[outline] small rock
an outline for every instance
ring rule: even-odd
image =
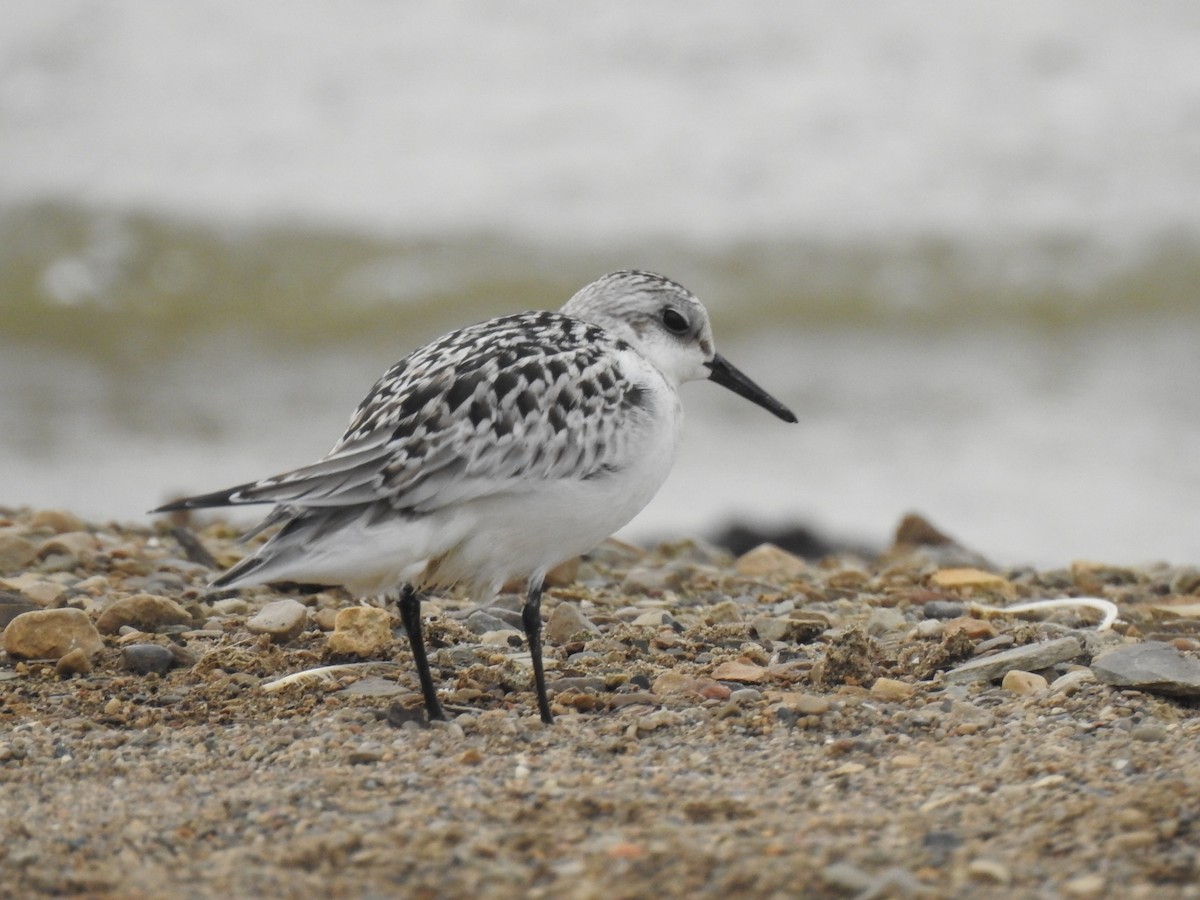
[[[1180,568],[1171,579],[1169,587],[1172,594],[1187,595],[1200,593],[1200,568],[1192,566],[1186,566]]]
[[[935,572],[930,579],[931,584],[938,588],[973,591],[997,592],[1012,596],[1015,592],[1012,584],[1001,575],[975,568],[947,568]]]
[[[998,861],[988,859],[978,858],[968,862],[966,869],[968,877],[975,881],[1001,885],[1010,884],[1012,877],[1010,869]]]
[[[751,627],[761,640],[770,641],[781,641],[786,639],[793,630],[790,622],[786,618],[766,615],[754,617],[751,621]]]
[[[1093,900],[1104,895],[1106,891],[1107,883],[1102,875],[1092,873],[1068,880],[1063,886],[1064,895],[1077,900]]]
[[[868,892],[874,885],[874,879],[869,873],[858,867],[846,862],[838,862],[829,865],[821,870],[820,877],[827,886],[842,893],[863,896],[868,896]]]
[[[383,653],[393,641],[391,617],[386,610],[375,607],[354,606],[342,609],[336,614],[334,631],[329,635],[327,647],[332,654],[370,657]]]
[[[57,602],[66,592],[65,586],[56,582],[49,581],[36,572],[25,572],[11,577],[0,579],[0,586],[19,593],[24,597],[44,608],[51,606]]]
[[[1168,738],[1169,733],[1166,727],[1160,724],[1145,724],[1134,728],[1130,733],[1130,737],[1135,740],[1155,743],[1164,741]]]
[[[779,704],[782,708],[788,709],[801,716],[820,716],[828,712],[831,706],[830,700],[825,696],[796,692],[784,694],[780,699]]]
[[[599,633],[599,628],[586,618],[573,602],[564,601],[557,604],[543,627],[543,633],[546,640],[554,644],[564,644],[580,635],[593,635]]]
[[[23,537],[8,530],[0,531],[0,574],[6,574],[19,572],[25,569],[37,559],[37,549],[34,544]]]
[[[372,676],[361,679],[336,692],[340,695],[347,696],[388,697],[407,693],[409,691],[393,679]]]
[[[957,632],[961,632],[974,641],[995,637],[997,633],[995,627],[988,621],[967,616],[963,616],[946,622],[944,631],[946,635],[951,635]]]
[[[933,600],[924,604],[923,609],[926,618],[947,620],[963,617],[967,611],[964,604],[955,601]]]
[[[99,542],[95,535],[84,531],[73,531],[59,534],[43,542],[38,550],[38,556],[43,559],[53,556],[65,557],[65,563],[59,568],[72,568],[76,565],[87,565],[93,561],[99,549]]]
[[[580,561],[580,557],[574,557],[557,565],[546,573],[543,583],[546,588],[564,587],[574,584],[577,578]]]
[[[1036,670],[1045,668],[1076,658],[1082,654],[1083,648],[1076,638],[1068,636],[1054,640],[1021,646],[986,657],[972,659],[956,668],[945,672],[942,677],[945,683],[968,683],[998,679],[1011,669]]]
[[[764,543],[742,555],[735,563],[735,569],[739,575],[750,578],[771,578],[793,579],[808,571],[808,565],[803,559],[769,543]]]
[[[486,610],[474,610],[465,621],[466,627],[474,634],[481,635],[491,632],[507,629],[511,627],[511,623],[501,619]]]
[[[868,618],[866,626],[868,635],[879,636],[906,628],[908,624],[903,613],[897,609],[884,607],[873,609]]]
[[[1096,675],[1089,668],[1080,668],[1068,672],[1058,677],[1050,684],[1049,689],[1052,694],[1061,694],[1065,696],[1069,696],[1077,692],[1083,685],[1096,682]]]
[[[93,671],[90,656],[81,649],[76,648],[63,655],[58,661],[55,667],[56,674],[64,678],[76,675],[85,675]]]
[[[273,643],[285,643],[299,636],[305,629],[308,619],[308,610],[303,604],[291,597],[270,602],[260,611],[246,622],[246,627],[251,633],[269,635]]]
[[[122,656],[124,664],[128,669],[138,674],[148,674],[153,673],[164,674],[174,665],[174,656],[168,648],[157,644],[140,643],[126,646],[122,651]]]
[[[39,605],[22,598],[18,594],[5,593],[0,599],[0,631],[4,628],[17,616],[23,613],[42,609]]]
[[[1038,674],[1013,668],[1005,674],[1002,681],[1002,688],[1020,695],[1031,695],[1043,693],[1048,689],[1048,682],[1044,677]]]
[[[737,623],[742,621],[742,614],[741,609],[735,601],[727,599],[709,608],[704,617],[706,623],[712,625]]]
[[[909,683],[885,677],[880,677],[875,680],[870,689],[869,693],[874,698],[887,701],[902,701],[910,698],[916,693],[916,687]]]
[[[11,656],[29,659],[60,659],[77,648],[89,657],[103,649],[103,640],[86,613],[79,609],[63,608],[27,612],[17,616],[9,623],[4,632],[4,648]]]
[[[211,607],[214,614],[226,616],[237,615],[243,615],[249,611],[249,605],[247,601],[240,597],[230,597],[216,600],[211,603]]]
[[[85,530],[86,524],[82,519],[73,513],[62,510],[39,510],[33,514],[30,520],[30,526],[35,529],[48,528],[56,534],[60,534],[68,532],[81,532]]]
[[[758,701],[762,697],[762,693],[758,690],[753,688],[742,688],[732,692],[729,698],[730,702],[739,705]]]
[[[768,672],[765,667],[740,659],[725,662],[716,667],[712,673],[713,678],[720,681],[730,681],[755,684],[760,683],[766,679]]]
[[[1200,662],[1182,654],[1170,644],[1159,642],[1146,642],[1119,647],[1098,656],[1091,662],[1091,670],[1100,681],[1111,685],[1171,696],[1184,697],[1200,697]]]
[[[692,695],[708,699],[726,700],[732,692],[728,687],[711,678],[689,676],[673,670],[667,670],[654,681],[652,688],[653,693],[660,696],[681,695]]]
[[[1100,593],[1105,585],[1136,584],[1140,577],[1133,569],[1089,561],[1076,561],[1071,564],[1070,571],[1076,586],[1088,593]]]
[[[164,626],[191,624],[191,615],[180,604],[169,598],[152,594],[143,593],[116,600],[101,613],[97,626],[102,634],[116,634],[122,627],[129,626],[151,634]]]
[[[622,590],[629,595],[658,596],[667,591],[679,588],[681,581],[678,571],[669,566],[657,565],[638,565],[628,570],[622,582]]]
[[[669,624],[673,620],[669,613],[663,610],[650,610],[641,613],[633,620],[631,624],[637,626],[647,626],[658,627]]]
[[[522,632],[506,626],[498,630],[487,632],[480,636],[480,643],[490,646],[500,646],[504,647],[519,646],[523,640],[523,636]]]
[[[918,623],[915,630],[918,637],[925,638],[940,638],[944,633],[945,629],[943,623],[937,619],[924,619]]]

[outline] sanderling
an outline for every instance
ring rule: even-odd
[[[540,599],[547,570],[592,548],[633,518],[660,488],[673,463],[682,421],[679,384],[709,378],[791,423],[794,414],[715,352],[707,311],[690,291],[669,279],[648,272],[624,271],[606,275],[576,293],[559,312],[539,311],[499,317],[451,333],[420,348],[390,368],[359,405],[345,433],[326,456],[314,464],[248,484],[167,504],[154,512],[244,504],[276,504],[252,535],[276,524],[283,527],[260,548],[211,582],[215,589],[283,581],[342,585],[358,596],[399,591],[399,610],[412,649],[428,718],[443,719],[422,641],[419,590],[469,586],[477,603],[489,601],[508,580],[527,579],[528,590],[522,618],[532,660],[538,707],[543,722],[552,723],[542,661]]]

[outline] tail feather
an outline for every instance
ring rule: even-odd
[[[244,492],[255,486],[256,482],[249,482],[235,487],[197,496],[182,498],[159,507],[150,511],[151,514],[165,513],[192,509],[218,507],[257,503],[277,502],[267,498],[244,498]]]

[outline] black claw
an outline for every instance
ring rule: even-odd
[[[539,711],[542,722],[548,725],[553,724],[554,719],[550,709],[546,688],[542,655],[540,605],[542,589],[541,578],[530,584],[527,599],[522,611],[522,620],[530,651],[533,665],[535,686]]]
[[[445,716],[436,693],[422,637],[420,610],[420,597],[412,586],[406,584],[402,589],[398,602],[401,619],[407,635],[417,671],[428,719],[444,721]]]

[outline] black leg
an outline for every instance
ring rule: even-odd
[[[522,619],[531,655],[534,673],[535,687],[540,715],[543,723],[552,725],[554,720],[550,710],[546,689],[542,654],[540,605],[543,581],[539,578],[530,583],[526,602],[522,611]]]
[[[435,690],[422,636],[420,612],[420,597],[411,585],[406,584],[402,589],[398,603],[403,625],[407,634],[418,675],[426,709],[429,720],[446,720]]]

